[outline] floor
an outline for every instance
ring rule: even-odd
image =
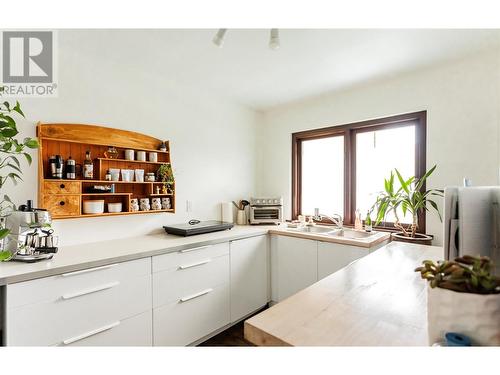
[[[247,341],[244,338],[243,330],[244,322],[240,322],[206,341],[198,345],[201,346],[252,346],[254,345]]]
[[[244,321],[242,321],[215,336],[200,344],[197,346],[255,346],[249,342],[244,339]],[[264,311],[267,307],[263,308],[254,314],[252,316]],[[245,320],[251,317],[249,315]]]

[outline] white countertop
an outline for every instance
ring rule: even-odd
[[[71,246],[61,247],[51,260],[34,263],[25,263],[12,261],[0,263],[0,286],[74,271],[158,255],[198,246],[208,245],[265,234],[275,226],[236,226],[230,230],[185,237],[170,235],[165,233],[135,237]]]
[[[90,268],[173,252],[188,248],[208,245],[270,233],[273,234],[291,236],[315,240],[327,241],[363,247],[370,247],[390,237],[388,233],[378,233],[369,241],[360,239],[352,240],[346,240],[335,238],[328,238],[319,234],[310,234],[296,233],[284,230],[279,226],[272,225],[260,226],[235,226],[230,230],[185,237],[170,235],[163,233],[76,245],[61,247],[51,260],[32,263],[25,263],[12,261],[8,262],[0,262],[0,286]]]

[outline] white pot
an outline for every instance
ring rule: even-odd
[[[87,200],[83,202],[83,213],[86,214],[102,214],[104,211],[104,200]]]
[[[427,290],[427,310],[429,345],[444,340],[444,334],[447,332],[454,332],[463,334],[467,336],[471,339],[473,345],[487,345],[500,346],[500,294],[491,294],[485,295],[469,293],[462,293],[440,288],[432,288],[428,285]]]

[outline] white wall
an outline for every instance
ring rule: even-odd
[[[500,67],[498,51],[492,51],[456,62],[375,83],[312,99],[279,107],[265,113],[264,120],[259,128],[259,169],[258,192],[265,195],[283,195],[286,203],[285,217],[291,217],[291,133],[303,130],[339,125],[397,114],[427,110],[427,168],[437,163],[438,169],[428,182],[428,187],[441,188],[448,185],[460,185],[464,176],[470,177],[475,185],[489,185],[498,183],[499,151],[499,109]],[[427,232],[437,237],[436,243],[441,243],[441,224],[435,214],[427,215]]]
[[[249,197],[255,189],[256,161],[255,157],[256,137],[255,127],[257,116],[254,112],[238,105],[218,98],[200,88],[192,89],[176,83],[175,71],[152,72],[126,69],[120,64],[114,64],[101,56],[102,50],[96,48],[93,54],[81,52],[78,44],[72,39],[76,32],[59,31],[59,97],[52,99],[20,99],[23,109],[27,116],[27,121],[21,122],[20,127],[25,135],[35,136],[36,121],[96,124],[140,132],[162,139],[171,140],[172,159],[176,181],[177,214],[154,214],[98,218],[59,220],[53,226],[59,232],[62,244],[70,244],[133,236],[162,230],[162,225],[183,222],[191,218],[208,219],[220,219],[218,202]],[[36,172],[37,158],[35,153],[34,164],[30,169],[25,168],[25,182],[17,187],[10,186],[4,191],[17,202],[36,198],[37,179]],[[193,212],[187,213],[185,208],[187,199],[193,201]]]

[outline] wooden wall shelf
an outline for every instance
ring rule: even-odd
[[[75,124],[46,124],[38,123],[37,128],[37,135],[40,143],[38,172],[39,176],[38,201],[39,207],[48,209],[54,219],[59,219],[158,213],[175,212],[175,183],[172,187],[173,194],[156,194],[156,186],[162,186],[163,182],[107,181],[104,179],[107,169],[143,169],[145,173],[156,173],[161,164],[171,164],[170,155],[170,146],[168,141],[164,141],[167,146],[167,151],[156,150],[163,141],[146,135],[134,132],[93,125]],[[53,155],[60,155],[65,161],[70,157],[75,160],[77,164],[83,165],[86,150],[90,150],[94,165],[94,174],[95,180],[83,179],[80,174],[75,180],[50,178],[50,171],[49,158]],[[171,209],[143,211],[131,211],[131,199],[154,198],[170,198]],[[101,214],[83,214],[83,201],[96,199],[105,199],[105,212]],[[125,160],[125,151],[128,149],[139,151],[156,152],[158,161]],[[100,193],[90,192],[89,188],[93,185],[110,185],[115,184],[115,193]],[[122,202],[123,212],[115,213],[107,213],[107,203]],[[118,152],[118,158],[109,158],[104,154],[110,146],[114,146]]]

